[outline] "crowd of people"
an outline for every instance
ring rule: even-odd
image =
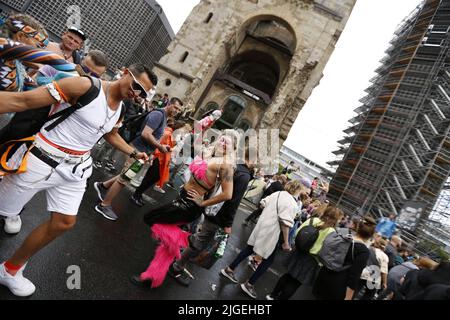
[[[142,178],[130,199],[136,206],[145,207],[144,194],[152,187],[163,194],[167,186],[178,191],[176,200],[157,206],[149,206],[144,219],[159,245],[148,268],[130,279],[137,285],[155,288],[162,285],[167,274],[186,287],[193,280],[186,266],[207,253],[219,259],[218,249],[224,250],[223,237],[218,242],[218,234],[230,235],[239,206],[255,186],[261,186],[257,209],[246,218],[244,224],[253,229],[246,246],[220,274],[231,282],[239,284],[235,271],[248,257],[254,273],[241,284],[242,291],[254,299],[259,298],[254,285],[269,269],[280,251],[288,255],[286,273],[280,278],[266,298],[270,300],[289,300],[301,286],[312,286],[315,298],[337,300],[450,298],[449,264],[415,256],[409,248],[402,246],[402,240],[395,232],[394,218],[384,219],[378,224],[370,216],[350,217],[326,201],[326,188],[317,178],[308,185],[301,181],[291,180],[294,163],[275,175],[265,175],[258,166],[255,147],[244,144],[237,130],[225,130],[214,140],[205,139],[203,134],[222,117],[223,110],[211,110],[193,127],[182,119],[183,101],[168,94],[156,98],[157,75],[143,64],[135,64],[121,69],[110,82],[104,75],[109,67],[108,55],[95,49],[83,55],[81,50],[88,35],[76,28],[67,28],[60,43],[51,43],[45,29],[37,20],[25,15],[11,15],[5,23],[0,41],[0,113],[2,128],[0,132],[1,171],[0,192],[0,216],[5,217],[5,233],[18,234],[22,229],[21,212],[36,193],[45,191],[50,219],[33,230],[12,256],[0,265],[0,284],[7,287],[14,295],[23,297],[32,295],[37,287],[22,274],[28,262],[35,254],[75,226],[77,214],[94,167],[114,168],[116,152],[124,154],[126,158],[119,174],[106,181],[93,183],[100,202],[91,209],[110,221],[127,218],[112,207],[117,195],[140,174]],[[90,153],[101,142],[102,149],[94,161]]]

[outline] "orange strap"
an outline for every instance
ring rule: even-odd
[[[33,146],[34,137],[30,137],[32,138],[27,138],[19,140],[10,141],[0,146],[0,176],[3,176],[11,174],[20,174],[26,172],[27,168],[27,163],[28,155]],[[11,156],[13,156],[9,154],[14,150],[18,150],[16,149],[23,144],[27,145],[27,150],[23,156],[22,160],[18,168],[16,169],[8,167],[8,162]]]
[[[68,102],[69,100],[60,87],[56,81],[54,81],[52,82],[56,90],[57,90],[61,97],[64,101],[64,102]]]

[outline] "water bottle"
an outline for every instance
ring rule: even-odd
[[[133,163],[130,167],[121,177],[129,181],[130,181],[137,176],[136,175],[140,172],[145,163],[144,161],[140,159]]]
[[[217,258],[222,258],[224,254],[227,245],[228,237],[230,235],[226,234],[223,230],[221,230],[218,235],[218,241],[220,241],[217,249],[214,255]]]

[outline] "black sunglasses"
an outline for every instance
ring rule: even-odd
[[[87,75],[91,75],[91,76],[96,78],[100,78],[100,75],[99,75],[91,70],[90,68],[82,64],[81,66],[83,70]]]

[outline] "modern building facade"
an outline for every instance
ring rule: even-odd
[[[450,213],[438,208],[450,208],[449,204],[440,203],[436,207],[436,202],[440,195],[442,201],[449,201],[450,197],[440,193],[449,179],[450,170],[450,0],[426,0],[403,21],[397,30],[381,66],[377,70],[378,75],[371,80],[373,84],[365,91],[369,94],[361,100],[362,105],[355,110],[357,116],[350,120],[351,126],[344,132],[348,135],[340,141],[341,147],[335,153],[339,159],[328,163],[338,167],[330,186],[329,197],[332,203],[340,205],[347,213],[368,212],[377,217],[385,216],[391,213],[400,214],[406,203],[417,202],[423,206],[421,213],[406,227],[416,233],[435,233],[448,230],[448,225],[444,224]]]
[[[328,172],[328,170],[311,160],[289,148],[283,145],[280,152],[280,166],[286,167],[293,160],[295,164],[295,167],[299,169],[292,176],[293,179],[297,179],[302,180],[306,179],[312,181],[316,177],[320,178],[323,182],[329,182],[327,178],[328,174],[323,174]]]
[[[107,53],[111,60],[112,69],[130,65],[135,62],[141,62],[152,67],[167,51],[167,47],[175,36],[173,31],[161,7],[153,0],[98,0],[92,1],[78,0],[0,0],[0,8],[5,12],[12,11],[29,14],[43,23],[53,40],[58,40],[69,24],[75,23],[73,6],[78,6],[81,14],[80,28],[89,36],[88,48],[93,49],[98,49]]]

